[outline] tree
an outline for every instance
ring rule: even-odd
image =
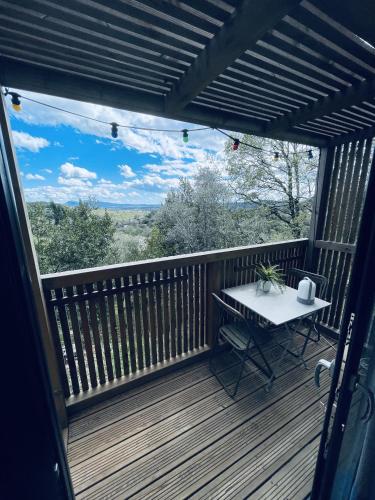
[[[102,216],[97,213],[95,202],[91,201],[81,202],[75,207],[65,207],[54,204],[29,204],[29,215],[41,272],[44,273],[65,271],[97,266],[103,264],[107,264],[116,260],[116,250],[114,244],[115,225],[107,212]]]
[[[302,146],[297,144],[244,135],[241,141],[250,144],[256,148],[240,145],[236,152],[231,149],[232,141],[226,145],[226,165],[232,187],[239,200],[247,203],[258,209],[258,214],[262,214],[265,224],[269,225],[267,232],[272,232],[271,226],[277,224],[279,228],[275,230],[285,237],[299,238],[306,235],[311,217],[311,209],[317,169],[317,152],[312,160],[308,158],[306,146]],[[251,215],[256,218],[257,210]],[[277,161],[273,160],[276,155]]]
[[[163,206],[159,210],[155,216],[155,223],[144,256],[151,257],[189,253],[227,247],[238,243],[239,227],[234,212],[231,208],[231,194],[219,171],[211,167],[201,167],[192,181],[182,178],[178,189],[170,191]]]
[[[48,247],[50,242],[54,224],[52,219],[49,215],[47,204],[40,202],[28,203],[28,213],[30,221],[36,253],[37,253],[39,265],[41,272],[49,272],[49,256]]]

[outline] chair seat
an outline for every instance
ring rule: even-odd
[[[232,345],[235,349],[242,350],[246,350],[248,345],[249,337],[249,333],[247,328],[239,323],[233,323],[229,323],[221,326],[219,331],[222,337]]]

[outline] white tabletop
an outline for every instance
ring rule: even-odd
[[[282,294],[278,288],[272,287],[268,293],[264,293],[260,288],[257,291],[257,283],[252,283],[221,290],[222,292],[272,323],[278,325],[297,319],[329,306],[331,304],[321,299],[315,298],[314,304],[310,305],[303,304],[297,301],[297,290],[286,285]]]

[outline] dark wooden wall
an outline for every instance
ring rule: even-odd
[[[314,271],[327,277],[329,282],[327,290],[326,299],[332,302],[332,306],[321,314],[321,325],[337,335],[340,331],[341,321],[347,295],[353,256],[355,251],[361,217],[368,181],[370,169],[373,162],[375,142],[373,138],[364,137],[340,144],[332,145],[322,151],[320,166],[320,178],[318,182],[317,204],[315,213],[314,242],[311,260],[311,267]]]

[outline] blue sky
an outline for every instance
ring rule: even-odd
[[[25,195],[28,201],[53,201],[62,203],[93,197],[100,201],[136,204],[156,204],[163,201],[168,190],[177,186],[180,176],[192,176],[201,165],[216,163],[220,168],[225,137],[213,129],[189,134],[189,142],[185,144],[180,133],[134,131],[120,128],[118,140],[112,139],[110,127],[54,110],[23,99],[21,112],[14,112],[7,97],[8,108],[11,118],[11,124]],[[194,125],[132,112],[118,110],[102,106],[11,89],[21,94],[46,103],[111,122],[147,127],[177,129],[194,128]]]

